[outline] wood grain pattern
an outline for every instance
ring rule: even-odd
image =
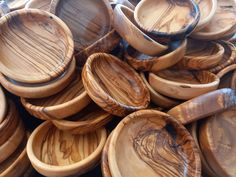
[[[137,177],[146,176],[150,177],[163,176],[190,176],[198,177],[201,176],[201,167],[199,155],[193,140],[192,138],[186,129],[170,116],[162,112],[151,110],[142,110],[131,114],[122,120],[112,134],[108,154],[108,159],[110,171],[113,177]]]
[[[145,109],[148,105],[150,101],[150,97],[149,92],[139,75],[126,63],[111,55],[103,53],[97,53],[90,56],[87,61],[83,69],[82,76],[83,83],[86,91],[93,101],[106,111],[112,114],[119,116],[123,116],[136,110]]]
[[[101,164],[102,176],[105,177],[112,177],[109,166],[108,159],[108,153],[110,142],[111,137],[112,133],[108,136],[108,137],[105,145],[103,149],[101,160]]]
[[[175,107],[168,111],[168,113],[178,120],[183,124],[187,124],[195,121],[215,114],[236,105],[236,94],[234,90],[227,88],[223,88],[225,89],[220,89],[197,97],[183,103]]]
[[[51,0],[29,0],[25,6],[26,10],[27,8],[38,9],[46,11],[48,11],[49,13],[50,9]]]
[[[236,70],[235,70],[232,76],[231,83],[231,88],[235,90],[236,90]]]
[[[62,74],[70,63],[72,58],[74,47],[72,36],[70,31],[63,21],[62,21],[57,17],[47,12],[34,9],[25,9],[10,13],[1,18],[0,25],[1,26],[0,41],[1,48],[0,49],[0,69],[2,73],[10,78],[20,82],[31,83],[40,83],[49,81],[57,77]]]
[[[226,73],[220,78],[220,83],[218,89],[225,88],[231,88],[231,85],[233,73],[235,71],[230,71]]]
[[[19,9],[24,8],[25,4],[30,0],[8,0],[6,1],[11,11],[13,11]]]
[[[7,111],[7,105],[5,95],[3,91],[1,85],[0,87],[0,122],[1,124],[4,119]]]

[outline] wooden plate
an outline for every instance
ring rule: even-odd
[[[110,143],[110,141],[112,133],[111,133],[107,139],[106,143],[103,149],[101,160],[101,164],[102,176],[105,177],[112,177],[109,166],[108,159],[108,151]]]
[[[104,145],[106,141],[106,131],[104,128],[88,134],[80,135],[74,135],[58,130],[50,121],[46,121],[37,128],[33,132],[30,137],[27,144],[27,153],[30,160],[33,166],[37,171],[43,175],[50,176],[66,176],[85,173],[99,161],[102,151]]]
[[[7,105],[5,95],[0,85],[0,122],[1,124],[4,119],[7,111]]]
[[[1,48],[0,49],[0,69],[3,74],[10,78],[20,82],[31,83],[40,83],[49,81],[61,75],[69,64],[71,62],[74,48],[71,32],[64,22],[54,15],[47,12],[35,9],[25,9],[23,10],[15,11],[8,14],[1,18],[0,24],[1,28],[0,41]]]
[[[11,11],[18,10],[16,9],[21,9],[25,7],[25,4],[30,0],[6,0],[7,4],[9,7]]]
[[[234,90],[227,88],[223,88],[225,89],[221,89],[211,92],[207,93],[185,102],[175,107],[168,111],[168,114],[172,115],[174,117],[178,120],[183,124],[187,124],[195,121],[199,119],[208,117],[236,105],[236,94]]]
[[[148,90],[139,75],[127,64],[114,56],[108,54],[102,53],[97,53],[90,56],[87,61],[83,69],[82,76],[83,83],[86,91],[93,101],[102,108],[106,111],[112,114],[119,116],[123,116],[140,109],[145,109],[148,105],[150,101],[150,95]]]
[[[172,117],[164,113],[153,110],[142,110],[129,115],[121,121],[113,132],[110,142],[108,153],[108,159],[110,171],[113,177],[141,177],[146,176],[150,177],[163,176],[178,176],[201,177],[201,167],[199,155],[196,147],[194,141],[187,130]]]
[[[26,9],[30,8],[34,9],[38,9],[46,11],[48,11],[49,13],[50,9],[51,0],[29,0],[27,4],[25,6]]]

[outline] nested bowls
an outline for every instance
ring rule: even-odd
[[[34,9],[38,9],[48,11],[50,11],[50,8],[51,0],[29,0],[25,6],[26,9],[30,8]]]

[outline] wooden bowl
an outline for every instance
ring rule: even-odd
[[[187,130],[176,120],[167,114],[153,110],[142,110],[129,115],[121,121],[113,132],[110,142],[108,153],[108,159],[110,171],[113,177],[141,177],[146,176],[150,177],[163,176],[184,176],[201,177],[201,165],[199,155],[196,147],[194,141]]]
[[[217,75],[219,78],[223,78],[223,76],[232,71],[236,70],[236,64],[231,64],[233,65],[230,65],[220,71]]]
[[[110,122],[113,116],[103,110],[94,103],[92,103],[90,104],[78,113],[75,115],[62,120],[52,120],[52,123],[59,129],[63,131],[66,131],[72,134],[84,134],[95,131],[106,125],[109,121]]]
[[[49,13],[50,9],[51,0],[29,0],[27,4],[25,6],[26,9],[32,8],[33,9],[38,9],[46,11],[48,11]]]
[[[133,15],[133,11],[124,5],[119,4],[115,7],[114,12],[114,27],[119,34],[124,39],[134,48],[140,52],[149,55],[153,56],[161,53],[167,50],[167,46],[165,46],[155,41],[139,29],[136,25]]]
[[[110,141],[112,133],[108,136],[108,137],[104,147],[103,150],[101,160],[101,166],[102,176],[105,177],[112,177],[109,166],[108,159],[108,152],[110,144]]]
[[[200,13],[198,5],[192,0],[185,0],[184,2],[181,0],[172,1],[166,0],[143,0],[135,7],[134,16],[135,20],[139,26],[143,31],[147,32],[153,36],[157,39],[161,40],[163,42],[173,40],[178,40],[183,39],[191,33],[194,29],[198,23],[200,18]]]
[[[7,105],[5,95],[0,85],[0,124],[1,124],[5,117],[7,110]]]
[[[18,82],[7,77],[0,73],[0,82],[4,87],[4,88],[15,95],[26,98],[42,98],[50,96],[55,94],[61,91],[62,90],[71,82],[75,75],[76,63],[75,59],[73,59],[68,68],[62,75],[57,78],[51,81],[41,84],[31,84]]]
[[[24,8],[26,4],[29,0],[6,0],[7,4],[12,12],[13,11],[15,10]]]
[[[233,76],[234,70],[230,71],[229,71],[223,74],[224,75],[220,77],[220,83],[218,89],[225,88],[231,88],[231,85],[233,80]],[[222,70],[222,71],[223,72],[225,69]],[[218,74],[219,75],[221,72]],[[226,68],[227,70],[227,67]]]
[[[236,94],[234,90],[227,88],[223,88],[225,89],[221,89],[211,92],[207,93],[185,102],[175,107],[168,111],[168,114],[172,115],[174,117],[183,124],[187,124],[195,121],[215,114],[236,105]]]
[[[10,78],[20,82],[29,83],[40,83],[49,81],[57,77],[62,74],[70,63],[71,62],[74,48],[71,32],[64,22],[54,15],[47,12],[35,9],[25,9],[23,10],[15,11],[8,14],[1,18],[0,24],[1,28],[0,43],[1,46],[0,51],[0,69],[3,74]]]
[[[33,166],[37,171],[43,175],[56,177],[61,176],[78,175],[84,173],[94,166],[99,160],[104,145],[106,141],[106,131],[104,128],[88,134],[80,135],[74,135],[58,130],[50,121],[46,121],[37,128],[33,132],[30,137],[27,144],[27,153],[30,160]]]
[[[89,104],[91,100],[85,90],[82,81],[79,71],[77,73],[70,84],[64,89],[60,92],[56,94],[49,97],[36,99],[22,98],[21,97],[21,102],[28,112],[32,115],[36,117],[44,120],[61,119],[68,117],[77,113],[80,111]]]
[[[127,64],[114,56],[108,54],[102,53],[97,53],[90,56],[87,61],[83,69],[82,76],[83,83],[86,91],[93,101],[102,108],[106,111],[110,113],[121,117],[126,115],[134,111],[141,109],[145,109],[149,105],[150,99],[150,95],[148,90],[139,75]]]
[[[177,45],[173,45],[169,51],[162,55],[158,56],[149,56],[141,53],[136,50],[130,46],[127,47],[125,53],[125,57],[127,61],[131,66],[137,70],[143,71],[147,71],[156,72],[167,68],[171,66],[172,66],[178,62],[184,57],[186,49],[187,42],[185,39],[184,41],[180,43],[178,42],[174,43]]]
[[[177,99],[186,100],[190,99],[203,94],[217,89],[219,84],[220,80],[216,75],[207,71],[202,71],[174,70],[167,69],[169,70],[164,70],[157,73],[158,74],[150,73],[149,76],[149,82],[152,88],[158,92],[166,96]]]

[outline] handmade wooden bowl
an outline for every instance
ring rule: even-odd
[[[5,117],[7,110],[7,105],[5,95],[0,85],[0,124],[1,124]]]
[[[186,49],[187,42],[185,39],[183,42],[179,43],[180,42],[173,43],[173,45],[170,49],[169,51],[162,55],[158,56],[149,56],[141,53],[136,50],[130,46],[127,47],[125,53],[125,57],[127,61],[129,64],[130,65],[137,70],[143,71],[147,71],[156,72],[170,67],[171,66],[172,66],[178,62],[184,57]]]
[[[150,177],[163,176],[184,176],[201,177],[201,167],[199,155],[196,147],[194,141],[187,130],[176,120],[167,114],[153,110],[142,110],[129,115],[121,121],[113,132],[110,142],[108,153],[108,159],[110,171],[113,177],[141,177],[146,176]]]
[[[26,4],[29,0],[6,0],[7,4],[12,12],[13,11],[15,10],[24,8]]]
[[[105,177],[112,177],[109,167],[108,158],[108,152],[110,144],[110,138],[111,140],[112,132],[108,137],[104,147],[103,150],[101,160],[101,166],[102,176]]]
[[[173,70],[167,69],[169,70],[164,70],[157,73],[158,74],[150,73],[149,76],[149,82],[152,88],[158,92],[166,96],[177,99],[186,100],[190,99],[203,94],[217,89],[219,84],[220,80],[216,75],[207,71],[199,71],[177,70],[171,69]]]
[[[220,71],[217,75],[219,78],[223,78],[223,76],[232,71],[236,70],[236,64],[231,64],[233,65],[230,65]]]
[[[3,74],[10,78],[20,82],[29,83],[40,83],[49,81],[57,77],[62,74],[70,63],[71,62],[74,48],[71,32],[64,22],[54,15],[47,12],[35,9],[25,9],[23,10],[15,11],[8,14],[1,18],[0,24],[1,28],[0,39],[0,69]]]
[[[209,164],[214,171],[218,176],[226,176],[231,177],[235,176],[236,172],[235,166],[236,164],[236,157],[232,154],[236,154],[235,140],[234,135],[235,137],[236,115],[236,108],[234,107],[223,112],[216,114],[210,118],[206,120],[200,128],[199,140],[202,151]]]
[[[134,111],[141,109],[145,109],[148,105],[150,101],[150,95],[148,90],[139,75],[127,64],[114,56],[108,54],[102,53],[97,53],[90,56],[87,61],[83,69],[82,76],[83,83],[86,91],[93,101],[102,108],[106,111],[110,113],[121,117],[126,115]]]
[[[80,135],[74,135],[58,130],[50,121],[46,121],[37,128],[33,132],[30,137],[27,144],[27,153],[30,160],[33,166],[37,171],[43,175],[56,177],[61,176],[78,175],[84,173],[94,166],[99,161],[103,147],[106,141],[106,131],[104,128],[88,134]]]
[[[133,11],[124,5],[119,4],[115,7],[114,12],[114,27],[119,34],[124,39],[134,48],[140,52],[149,55],[153,56],[161,53],[167,50],[167,46],[161,44],[155,41],[139,29],[136,25],[133,15]]]
[[[25,6],[26,9],[32,8],[33,9],[38,9],[46,11],[48,11],[49,13],[50,9],[51,0],[29,0]]]
[[[183,124],[187,124],[196,121],[196,120],[208,117],[236,105],[236,94],[234,90],[227,88],[223,88],[225,89],[221,89],[207,93],[185,102],[175,107],[168,111],[168,114],[172,115],[174,117]]]
[[[7,90],[15,95],[26,98],[42,98],[50,96],[55,94],[61,91],[62,90],[71,82],[75,75],[76,63],[75,59],[73,59],[67,70],[60,76],[51,81],[41,84],[31,84],[18,82],[7,77],[0,73],[0,82],[3,86]]]

